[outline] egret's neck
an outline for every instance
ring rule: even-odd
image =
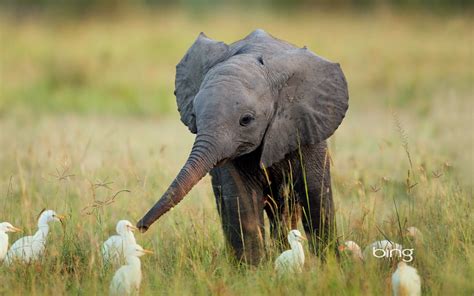
[[[133,233],[134,232],[128,231],[124,233],[124,237],[127,241],[132,243],[136,243],[136,240]]]
[[[141,262],[139,258],[135,256],[127,256],[126,259],[127,265],[131,266],[132,268],[140,270],[141,268]]]
[[[43,222],[40,221],[38,224],[38,229],[34,236],[35,239],[46,239],[47,236],[49,232],[49,226],[47,223]]]
[[[1,231],[0,232],[0,240],[3,241],[7,242],[7,246],[8,244],[9,238],[7,234],[5,233],[7,232]]]
[[[304,260],[304,252],[303,247],[301,243],[297,241],[295,241],[290,243],[291,249],[294,255],[300,260]]]

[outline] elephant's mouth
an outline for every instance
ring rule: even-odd
[[[215,164],[215,167],[223,166],[225,164],[229,161],[229,158],[224,158],[226,159],[223,159],[219,161]]]
[[[249,142],[240,142],[237,148],[234,153],[235,157],[239,157],[244,155],[249,154],[256,150],[259,146],[255,147],[257,146],[253,143]]]

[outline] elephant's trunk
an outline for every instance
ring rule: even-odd
[[[168,188],[161,198],[147,213],[138,223],[137,226],[141,232],[145,232],[150,226],[152,224],[164,214],[180,202],[184,197],[193,187],[198,182],[214,167],[219,160],[216,152],[214,143],[215,143],[211,137],[204,135],[198,135],[195,141],[191,152],[186,162],[172,183]]]

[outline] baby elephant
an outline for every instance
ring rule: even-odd
[[[176,67],[175,93],[181,120],[196,137],[188,159],[172,183],[160,199],[138,223],[138,228],[144,232],[161,216],[180,202],[196,183],[209,172],[212,177],[213,188],[226,239],[238,258],[256,265],[264,255],[264,212],[269,217],[271,237],[283,242],[288,230],[295,228],[300,216],[312,250],[317,254],[329,247],[333,249],[335,233],[334,210],[331,188],[329,158],[326,141],[340,125],[348,108],[348,92],[346,80],[339,65],[316,55],[305,47],[298,48],[291,44],[273,37],[262,30],[256,30],[243,39],[229,45],[209,39],[202,32]]]

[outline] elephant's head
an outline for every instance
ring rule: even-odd
[[[326,139],[333,134],[343,119],[348,106],[348,94],[346,81],[339,65],[318,56],[305,48],[299,48],[275,38],[258,29],[242,40],[229,45],[209,39],[202,32],[176,68],[176,98],[182,121],[196,137],[190,156],[177,176],[158,202],[149,211],[137,225],[142,231],[146,231],[151,224],[170,209],[180,202],[193,186],[215,166],[227,160],[231,160],[260,148],[260,164],[265,168],[281,160],[300,145],[316,144]]]

